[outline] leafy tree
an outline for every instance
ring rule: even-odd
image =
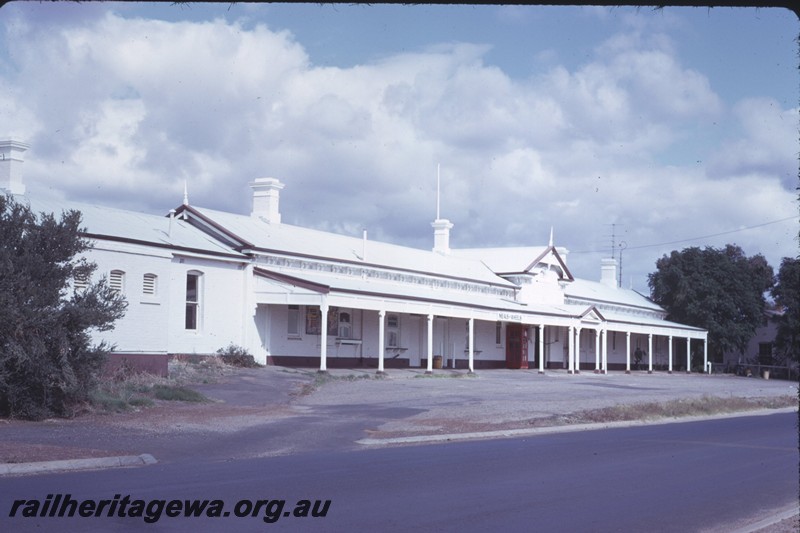
[[[778,329],[775,341],[775,353],[779,360],[785,361],[792,360],[800,363],[800,259],[783,258],[778,273],[776,283],[772,290],[772,295],[777,305],[783,308],[784,314],[778,321]]]
[[[92,347],[89,333],[93,328],[100,331],[111,329],[115,320],[121,318],[127,305],[123,297],[111,289],[104,279],[83,289],[73,291],[69,287],[76,278],[87,280],[97,266],[79,255],[91,248],[89,242],[80,236],[81,213],[74,211],[63,213],[58,221],[52,214],[35,215],[28,206],[18,202],[11,196],[0,196],[0,416],[39,419],[52,415],[65,416],[75,404],[86,400],[110,347],[102,343]]]
[[[724,249],[691,247],[664,256],[656,262],[657,271],[649,275],[648,283],[651,290],[651,298],[668,312],[667,319],[706,329],[708,333],[709,353],[711,360],[721,362],[724,352],[736,350],[743,352],[762,320],[766,302],[763,294],[773,285],[773,270],[761,254],[747,258],[740,247],[728,244]]]

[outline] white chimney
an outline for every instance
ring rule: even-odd
[[[601,259],[601,283],[612,288],[618,288],[617,275],[617,261],[613,258]]]
[[[29,147],[29,145],[18,141],[10,140],[0,141],[0,188],[12,194],[24,194],[26,188],[24,184],[23,177],[22,166],[24,161],[22,155]]]
[[[253,204],[251,216],[261,218],[270,223],[280,223],[281,219],[279,208],[279,201],[280,191],[285,186],[277,178],[258,178],[249,185],[253,190]]]
[[[434,244],[433,251],[446,255],[450,253],[449,239],[450,233],[450,229],[454,226],[449,220],[437,218],[431,225],[434,229]]]

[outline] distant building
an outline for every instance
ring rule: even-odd
[[[209,354],[231,343],[247,348],[260,363],[318,367],[419,367],[431,370],[440,366],[465,369],[490,368],[566,368],[570,372],[620,370],[685,370],[692,341],[701,341],[705,351],[707,331],[665,320],[666,312],[643,295],[618,286],[615,259],[602,259],[600,281],[575,279],[567,267],[568,250],[551,242],[543,246],[503,248],[458,249],[450,247],[451,222],[438,218],[432,223],[434,248],[428,251],[369,240],[366,233],[356,238],[281,223],[279,203],[283,183],[271,177],[252,181],[252,210],[248,216],[182,204],[163,217],[93,205],[49,202],[26,194],[21,171],[24,142],[0,142],[0,186],[39,212],[82,211],[87,236],[95,245],[87,256],[99,266],[95,276],[105,276],[129,300],[128,312],[112,331],[96,335],[116,345],[115,357],[163,366],[168,355]],[[89,280],[76,280],[77,291]],[[634,354],[644,354],[638,366]]]
[[[778,323],[785,311],[780,308],[769,308],[764,311],[761,323],[747,345],[743,352],[726,352],[724,355],[724,365],[730,370],[734,370],[738,365],[751,364],[772,365],[776,364],[774,357],[775,341],[778,329]]]

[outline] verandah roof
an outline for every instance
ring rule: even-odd
[[[254,274],[277,282],[305,288],[310,291],[333,298],[343,296],[357,304],[361,298],[361,308],[371,309],[376,307],[376,302],[383,302],[388,307],[409,303],[417,306],[428,305],[431,313],[440,316],[452,316],[454,308],[461,310],[457,316],[474,315],[477,319],[563,326],[578,323],[594,306],[568,304],[560,305],[526,305],[493,295],[468,293],[442,289],[434,289],[429,286],[411,286],[384,280],[366,279],[315,272],[308,272],[287,274],[257,267]],[[704,330],[652,317],[635,316],[603,310],[594,313],[604,319],[602,325],[608,329],[619,331],[649,332],[658,335],[686,335],[699,338]],[[255,300],[259,303],[275,303],[266,298],[260,298],[257,291]]]

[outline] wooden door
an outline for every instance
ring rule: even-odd
[[[528,348],[527,327],[524,327],[520,324],[508,324],[506,327],[506,358],[507,368],[512,369],[528,369]]]

